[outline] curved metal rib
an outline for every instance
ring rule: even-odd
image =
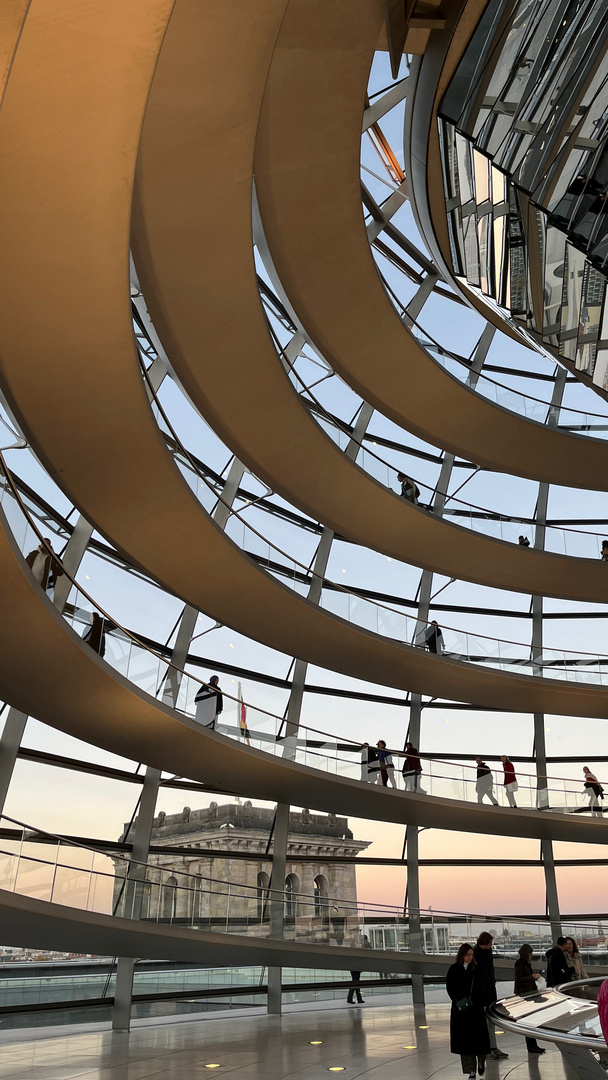
[[[447,374],[418,344],[402,324],[386,296],[371,255],[363,221],[359,176],[359,152],[365,87],[382,20],[382,9],[366,0],[343,0],[329,5],[320,0],[291,0],[276,46],[266,88],[255,154],[256,189],[264,228],[273,260],[286,292],[308,333],[338,373],[374,406],[418,436],[486,467],[552,483],[605,490],[607,485],[608,443],[548,429],[491,404]],[[414,143],[411,156],[421,155],[425,148]]]

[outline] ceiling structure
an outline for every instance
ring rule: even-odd
[[[14,2],[0,34],[4,91],[0,108],[0,390],[7,437],[2,478],[0,693],[9,710],[0,745],[0,802],[8,795],[28,715],[59,732],[148,767],[133,851],[145,851],[145,827],[166,772],[212,791],[221,773],[230,777],[221,789],[277,804],[274,865],[281,876],[280,821],[289,803],[403,825],[410,927],[419,934],[419,828],[539,840],[552,926],[560,922],[553,842],[602,843],[604,821],[581,811],[548,775],[545,714],[577,718],[577,744],[591,763],[607,753],[584,725],[608,720],[608,664],[602,635],[608,580],[599,552],[608,523],[608,414],[603,398],[608,349],[604,328],[604,29],[575,66],[598,12],[589,0],[558,30],[563,4],[499,0],[417,5],[366,0],[251,0],[246,7],[224,0],[145,0],[84,10],[72,0]],[[335,727],[310,722],[312,674],[328,692],[400,712],[390,742],[400,752],[407,736],[424,749],[431,707],[454,711],[468,753],[466,715],[492,709],[526,730],[526,758],[534,760],[533,801],[524,807],[479,807],[461,795],[394,793],[355,780],[361,732],[341,713]],[[251,676],[246,701],[254,746],[238,731],[204,731],[193,717],[201,663],[196,631],[201,617],[209,667]],[[46,596],[24,560],[49,534],[62,543],[65,574]],[[122,583],[128,619],[84,583],[84,567],[93,565]],[[233,664],[213,646],[226,628],[247,643],[252,660]],[[78,638],[94,612],[107,626],[105,658]],[[135,589],[172,613],[170,628],[139,610]],[[444,653],[424,648],[430,620],[442,611]],[[418,504],[400,497],[400,472],[421,486]],[[32,907],[19,933],[47,916]],[[339,578],[342,561],[356,567],[357,581]]]

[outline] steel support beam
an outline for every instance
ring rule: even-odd
[[[138,815],[135,824],[132,858],[133,863],[145,863],[148,859],[161,775],[159,770],[147,767],[145,775]],[[180,669],[184,668],[199,612],[189,605],[184,605],[171,658],[173,667],[169,668],[162,687],[162,700],[172,707],[176,706],[183,676]],[[112,1015],[112,1029],[116,1031],[130,1031],[133,991],[134,959],[120,956],[117,963],[115,1000]],[[233,502],[244,472],[244,466],[234,457],[222,491],[222,499],[216,506],[213,516],[221,528],[225,528]],[[143,894],[142,883],[145,879],[145,870],[134,866],[125,886],[124,903],[132,918],[140,919]]]
[[[295,760],[297,745],[297,736],[300,720],[308,664],[298,658],[295,662],[293,681],[287,711],[283,756]],[[276,810],[271,888],[284,895],[288,838],[287,826],[289,817],[289,805],[278,804]],[[308,593],[308,599],[317,605],[321,601],[323,582],[326,572],[335,532],[325,527],[322,532],[313,564],[313,575]],[[350,460],[355,461],[373,412],[373,407],[364,401],[359,411],[345,454]],[[281,991],[282,969],[270,967],[268,973],[268,995],[267,1010],[269,1014],[280,1015],[282,999]],[[275,920],[272,924],[274,937],[283,937],[284,906],[273,900],[273,907],[276,911]],[[290,358],[290,351],[296,356],[303,343],[303,335],[298,330],[284,352]]]
[[[407,874],[407,906],[409,914],[410,948],[416,951],[423,952],[423,946],[420,915],[420,880],[419,831],[417,827],[407,826],[405,847]],[[442,517],[448,496],[448,491],[455,460],[454,455],[445,453],[432,502],[433,513]],[[421,579],[415,636],[417,640],[428,622],[433,580],[433,572],[423,571]],[[474,389],[488,352],[495,332],[493,327],[486,326],[478,342],[473,356],[471,369],[467,382]],[[421,740],[422,696],[414,693],[411,698],[409,729],[409,739],[419,749]],[[436,280],[429,274],[408,307],[408,314],[415,320],[428,297]],[[414,1006],[425,1005],[423,976],[412,975],[412,997]]]
[[[546,909],[550,920],[553,936],[561,935],[561,922],[553,846],[552,840],[541,840],[540,847],[545,879]],[[534,713],[534,753],[537,777],[537,803],[539,810],[549,809],[549,798],[545,727],[545,716],[541,713]],[[540,483],[539,488],[536,515],[536,526],[534,547],[538,550],[544,550],[546,541],[546,527],[549,487],[546,483]],[[532,657],[542,657],[543,645],[543,598],[539,596],[532,596]],[[549,427],[557,426],[566,380],[567,371],[559,366],[556,370],[555,381],[547,423]],[[536,673],[542,677],[543,672],[542,665]]]
[[[270,915],[270,938],[282,939],[284,931],[284,913],[286,869],[290,806],[286,804],[278,804],[276,809],[273,851],[273,862],[270,886],[271,890]],[[268,987],[267,1012],[271,1015],[280,1015],[282,1011],[282,968],[271,966],[268,970]]]

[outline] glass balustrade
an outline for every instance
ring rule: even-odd
[[[454,952],[463,941],[475,940],[481,931],[487,928],[493,936],[497,957],[515,958],[520,944],[526,942],[539,954],[553,945],[549,919],[429,910],[405,913],[402,907],[345,900],[336,896],[277,891],[270,888],[229,882],[205,874],[194,875],[161,865],[162,855],[145,863],[133,861],[127,853],[103,851],[103,841],[97,850],[46,832],[4,815],[0,818],[5,837],[0,842],[0,889],[39,900],[88,911],[160,925],[258,937],[275,937],[280,926],[284,940],[313,944],[328,944],[341,947],[408,952],[413,942],[414,950],[444,956]],[[576,939],[588,964],[603,963],[607,948],[601,915],[579,920],[563,919],[563,931]],[[420,923],[410,930],[411,916],[418,915]]]
[[[534,548],[536,528],[535,523],[526,519],[507,516],[501,517],[494,511],[465,501],[430,486],[408,472],[408,476],[417,484],[421,492],[418,504],[423,511],[431,512],[437,495],[445,504],[441,513],[451,523],[486,536],[518,545],[520,534],[526,535]],[[548,525],[545,529],[545,551],[577,558],[600,559],[603,534],[586,529],[564,528]],[[401,466],[385,460],[380,452],[360,443],[355,461],[364,471],[385,487],[400,494],[400,486],[396,478]],[[341,421],[325,412],[311,393],[310,399],[316,406],[310,410],[313,418],[338,447],[344,452],[352,441],[348,420]],[[546,422],[548,410],[552,407],[547,404],[526,399],[530,402],[527,417],[542,423]],[[559,426],[587,424],[589,417],[582,414],[564,416],[564,410],[557,410]],[[305,383],[298,373],[298,360],[289,367],[289,376],[298,393],[302,393]],[[511,391],[485,379],[488,389],[493,386],[505,394],[495,396],[496,403],[509,407],[506,403]],[[448,370],[462,378],[463,364],[444,356]],[[408,452],[404,446],[403,455]]]
[[[105,647],[103,660],[143,691],[196,721],[199,710],[196,696],[204,682],[192,672],[191,662],[184,673],[120,627],[76,583],[72,583],[63,616],[81,638],[92,632],[94,615],[98,617]],[[250,746],[288,758],[299,764],[358,781],[368,774],[362,772],[360,744],[305,726],[292,730],[285,720],[247,703],[244,716],[241,702],[225,694],[226,707],[215,730]],[[446,655],[453,659],[488,664],[495,668],[513,669],[537,677],[542,674],[596,684],[607,676],[606,658],[548,650],[532,657],[528,646],[445,629]],[[323,592],[322,604],[327,610],[374,633],[423,647],[425,626],[412,617],[350,593],[337,590]],[[601,816],[601,805],[581,783],[553,777],[540,784],[535,776],[518,775],[517,807],[551,809],[561,812],[588,812]],[[476,767],[437,760],[425,764],[422,784],[427,794],[448,799],[475,801],[477,797]],[[36,551],[41,540],[6,472],[0,482],[0,504],[20,550],[26,555]],[[507,805],[500,768],[494,777],[494,794],[501,805]],[[404,760],[402,751],[393,751],[397,785]],[[238,526],[248,527],[241,519]]]

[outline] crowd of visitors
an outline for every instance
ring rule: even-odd
[[[394,761],[391,752],[387,750],[385,740],[378,740],[375,748],[364,742],[361,748],[361,781],[375,783],[396,788]],[[408,740],[405,749],[404,762],[402,772],[406,791],[414,791],[425,794],[420,784],[420,779],[422,768],[419,752]]]
[[[391,751],[387,749],[386,740],[379,740],[374,748],[369,743],[363,743],[361,749],[361,772],[360,779],[365,782],[375,783],[396,788],[395,765]],[[405,747],[402,770],[405,791],[427,794],[420,784],[423,770],[419,751],[409,740]],[[493,771],[482,757],[475,757],[475,788],[478,804],[482,804],[485,798],[494,806],[500,805],[495,793],[494,785],[495,781]],[[604,789],[590,769],[584,765],[583,770],[583,789],[589,800],[589,804],[593,816],[603,817],[603,811],[599,801],[604,799]],[[504,789],[506,800],[509,807],[517,808],[515,796],[519,786],[513,762],[507,755],[501,755],[501,761],[503,772],[501,785]]]
[[[398,788],[393,757],[384,740],[380,739],[373,748],[366,742],[361,746],[361,781]],[[50,539],[46,538],[25,559],[33,575],[45,591],[52,593],[59,578],[65,574],[60,558],[53,550]],[[223,709],[223,697],[219,684],[219,675],[212,675],[208,684],[201,685],[195,697],[196,719],[201,725],[213,730]],[[422,766],[418,749],[409,740],[406,745],[402,770],[405,790],[414,793],[427,794],[421,785]],[[499,806],[494,790],[494,775],[488,765],[479,755],[476,759],[476,785],[477,802],[481,805],[486,797],[492,805]],[[106,648],[106,631],[104,618],[95,611],[82,639],[93,650],[103,658]],[[602,817],[603,811],[599,801],[604,799],[603,787],[589,768],[585,765],[583,785],[593,816]],[[504,775],[503,784],[508,805],[516,809],[515,792],[519,789],[513,762],[504,754],[501,759]],[[442,654],[444,647],[442,630],[436,620],[431,620],[424,632],[424,645],[431,653]],[[417,504],[420,493],[414,482],[400,472],[401,493],[404,498]],[[602,546],[602,557],[608,557],[608,539]],[[529,545],[528,539],[520,535],[519,544]]]
[[[479,935],[475,947],[466,942],[460,946],[456,957],[447,974],[446,987],[452,1003],[450,1018],[450,1051],[460,1056],[463,1073],[473,1080],[477,1074],[484,1076],[486,1057],[503,1058],[509,1056],[497,1047],[494,1023],[486,1017],[486,1010],[497,998],[492,935],[484,931]],[[575,938],[560,936],[546,954],[546,987],[553,987],[576,980],[588,978]],[[520,996],[535,993],[543,971],[534,969],[532,945],[525,943],[520,948],[514,967],[514,993]],[[526,1037],[526,1046],[529,1054],[545,1054],[534,1038]],[[608,1027],[608,980],[602,1001]]]

